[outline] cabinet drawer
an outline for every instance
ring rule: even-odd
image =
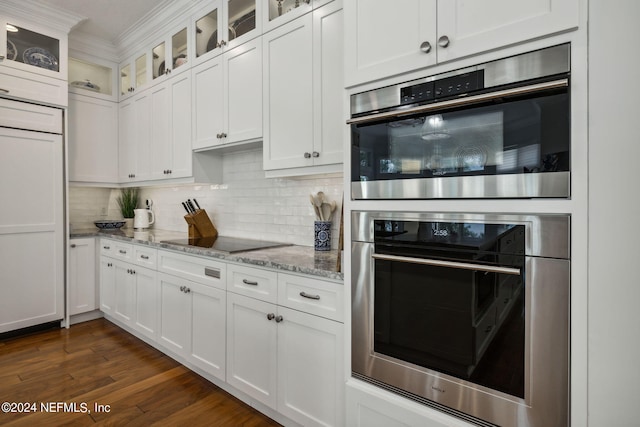
[[[57,134],[62,134],[62,110],[56,108],[41,106],[23,102],[0,98],[0,126],[31,130]]]
[[[132,261],[133,257],[133,245],[113,240],[101,239],[100,244],[100,251],[101,255]]]
[[[16,70],[3,65],[0,69],[0,89],[3,89],[8,97],[23,99],[45,104],[67,107],[68,90],[66,81],[39,75],[37,74]]]
[[[159,271],[199,283],[216,287],[222,289],[226,289],[226,264],[212,259],[160,250],[157,254],[157,267]]]
[[[250,267],[240,266],[242,265],[228,264],[228,275],[227,290],[233,292],[276,304],[277,300],[277,273],[273,271]]]
[[[305,277],[279,273],[278,276],[278,305],[284,306],[341,322],[343,322],[344,316],[344,285],[336,283]]]
[[[138,265],[155,270],[157,267],[157,249],[152,248],[147,246],[143,246],[133,245],[133,262]]]

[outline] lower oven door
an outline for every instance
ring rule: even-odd
[[[498,267],[462,262],[449,262],[376,253],[374,243],[353,242],[353,272],[352,291],[353,299],[352,368],[354,376],[398,392],[481,425],[487,423],[505,426],[564,426],[568,424],[568,334],[569,260],[522,256],[519,267]]]

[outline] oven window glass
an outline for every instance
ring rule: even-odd
[[[380,122],[352,125],[352,181],[367,181],[433,177],[555,172],[569,171],[570,120],[569,115],[569,98],[566,88],[536,94],[528,98],[510,98],[482,105],[475,105],[461,109],[396,118]]]
[[[525,311],[524,258],[524,227],[507,225],[376,221],[376,254],[389,255],[391,259],[376,259],[374,270],[374,352],[443,373],[524,399],[525,375]],[[420,264],[420,260],[462,263],[465,267]],[[508,274],[491,271],[492,267],[508,267],[519,270],[520,274]]]

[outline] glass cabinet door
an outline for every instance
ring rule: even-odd
[[[60,64],[61,44],[59,39],[35,32],[7,21],[5,25],[6,29],[7,50],[6,59],[31,66],[55,72],[60,72]]]
[[[218,45],[218,30],[220,23],[219,9],[216,8],[196,21],[195,29],[196,51],[196,57],[199,57],[215,49]]]
[[[152,49],[152,72],[153,80],[165,74],[168,68],[166,63],[165,46],[165,42],[163,42],[158,45]]]
[[[131,68],[131,64],[126,64],[120,68],[120,94],[124,96],[131,92],[132,88]]]
[[[183,28],[183,29],[173,35],[171,40],[172,60],[172,68],[174,70],[187,63],[188,59],[188,37],[187,28]]]
[[[266,12],[267,24],[266,24],[269,28],[273,28],[308,12],[312,9],[311,0],[268,0],[268,11]]]
[[[227,12],[229,33],[227,42],[231,41],[242,36],[255,29],[256,29],[256,0],[228,0],[227,7]]]
[[[136,73],[135,88],[139,88],[147,84],[147,57],[146,53],[138,57],[135,61],[135,75]]]

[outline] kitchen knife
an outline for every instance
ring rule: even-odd
[[[195,198],[193,200],[195,204],[199,211],[201,208],[199,204]]]
[[[182,204],[184,208],[187,212],[189,215],[191,212],[187,206],[185,202],[182,202]]]
[[[193,212],[194,214],[196,211],[196,209],[191,200],[190,198],[188,201],[187,199],[187,204],[189,207]]]

